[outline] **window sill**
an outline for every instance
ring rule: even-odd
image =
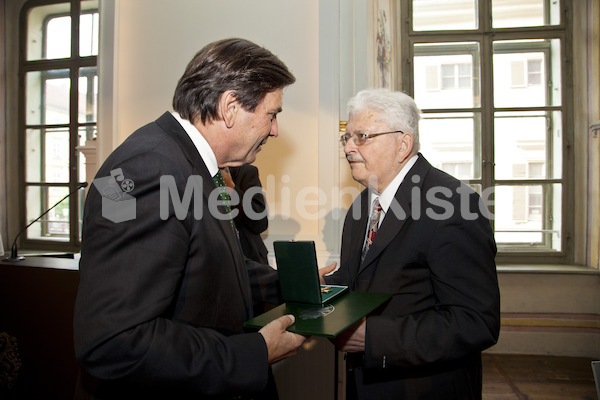
[[[533,274],[569,274],[592,275],[600,275],[600,270],[596,268],[587,266],[558,264],[497,264],[497,270],[498,274],[512,273]]]
[[[10,262],[0,261],[0,267],[19,267],[42,268],[77,271],[78,270],[80,255],[78,254],[65,255],[64,253],[60,253],[38,252],[24,251],[18,255],[22,255],[26,258],[20,261]],[[0,256],[0,260],[5,260],[3,259],[10,254],[6,254],[4,256]]]

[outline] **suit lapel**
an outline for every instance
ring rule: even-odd
[[[394,199],[397,205],[391,206],[376,234],[373,242],[363,261],[360,265],[359,274],[361,272],[373,263],[373,262],[389,244],[402,228],[409,217],[410,207],[410,201],[405,197],[403,191],[399,189]]]
[[[203,193],[205,204],[209,204],[209,194],[217,188],[200,154],[187,133],[179,123],[169,112],[166,112],[155,121],[169,136],[175,140],[185,155],[189,163],[193,166],[195,173],[202,177]],[[249,316],[252,315],[252,300],[250,290],[250,284],[242,251],[236,233],[234,232],[228,219],[221,219],[221,220],[214,218],[227,241],[230,248],[230,253],[234,260],[234,264],[241,289]],[[223,206],[219,206],[219,210],[223,215],[225,211]]]
[[[354,202],[347,215],[346,219],[346,223],[350,222],[350,236],[344,239],[349,241],[348,246],[350,253],[348,258],[343,260],[343,263],[349,263],[349,275],[352,281],[355,281],[354,277],[358,275],[361,264],[360,259],[366,233],[369,216],[369,190],[364,190]],[[359,220],[354,220],[353,213],[355,213],[355,209],[360,209]]]
[[[394,197],[393,202],[386,215],[364,260],[360,265],[358,273],[362,273],[365,269],[374,266],[374,262],[401,230],[407,221],[412,218],[411,214],[412,210],[412,196],[413,188],[420,190],[425,177],[431,166],[420,153],[418,160],[403,180]]]

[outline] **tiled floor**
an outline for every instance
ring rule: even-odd
[[[483,357],[483,400],[597,400],[596,390],[591,367],[591,359],[582,358],[543,356],[509,355],[486,354]]]

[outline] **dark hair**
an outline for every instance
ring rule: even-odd
[[[195,55],[188,65],[175,90],[173,101],[173,109],[183,117],[193,123],[199,116],[204,123],[218,119],[218,103],[221,96],[226,90],[233,90],[241,106],[248,112],[253,112],[268,93],[285,87],[295,82],[295,78],[282,61],[266,49],[244,39],[234,38],[217,41],[209,44]]]

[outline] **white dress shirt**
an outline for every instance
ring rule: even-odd
[[[211,176],[214,177],[219,170],[215,154],[206,140],[196,127],[187,120],[183,119],[177,112],[171,112],[174,117],[181,125],[191,139],[203,160],[206,165]]]
[[[370,190],[369,197],[369,216],[372,212],[373,204],[374,199],[379,198],[379,202],[381,206],[381,214],[378,225],[380,226],[388,211],[396,193],[400,185],[405,177],[416,162],[418,158],[418,155],[414,155],[409,159],[407,163],[399,172],[389,185],[379,194],[372,190]]]

